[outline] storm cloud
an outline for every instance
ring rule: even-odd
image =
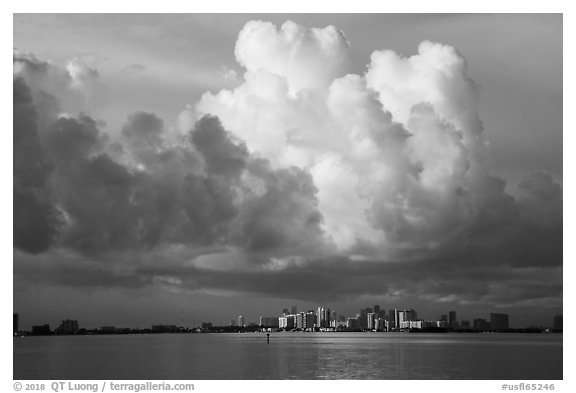
[[[424,302],[497,305],[536,304],[543,299],[556,306],[562,302],[562,186],[557,177],[543,171],[528,174],[518,186],[510,186],[489,171],[489,146],[478,109],[478,85],[469,77],[467,61],[453,46],[423,41],[414,56],[405,57],[390,50],[375,50],[363,75],[349,73],[350,43],[336,27],[309,28],[288,21],[279,28],[269,22],[251,21],[239,33],[234,54],[244,72],[237,87],[204,94],[197,103],[182,111],[177,129],[156,114],[142,111],[129,113],[121,129],[110,132],[87,108],[101,78],[98,71],[74,59],[63,69],[18,51],[14,56],[14,273],[19,285],[30,282],[69,287],[124,288],[156,286],[195,291],[220,290],[310,301],[334,300],[369,294],[391,301],[406,297]]]

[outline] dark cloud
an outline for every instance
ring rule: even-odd
[[[196,149],[202,156],[206,165],[207,172],[233,179],[238,178],[244,169],[248,158],[248,153],[244,144],[239,141],[235,141],[229,132],[226,132],[217,118],[212,116],[203,116],[196,124],[191,133],[191,139]]]
[[[51,157],[53,161],[64,166],[68,165],[72,165],[77,161],[82,160],[100,151],[102,147],[102,136],[95,121],[87,115],[82,115],[78,118],[60,117],[50,128],[44,137],[44,145],[48,153]]]
[[[277,249],[285,249],[294,254],[321,252],[323,248],[323,243],[321,226],[323,217],[317,208],[318,202],[316,196],[317,190],[309,173],[295,167],[273,171],[268,162],[261,160],[255,160],[250,163],[250,172],[254,175],[259,177],[265,185],[265,191],[259,196],[251,200],[247,204],[242,228],[244,247],[249,251],[267,251]]]
[[[13,81],[13,150],[14,156],[13,167],[13,192],[14,214],[13,223],[14,247],[34,253],[38,253],[47,250],[56,239],[61,221],[59,212],[52,203],[50,192],[48,188],[49,177],[53,169],[42,149],[40,144],[37,126],[37,115],[30,90],[22,79],[18,78]]]
[[[163,121],[152,113],[137,112],[129,115],[127,124],[122,128],[122,133],[128,143],[133,149],[137,150],[159,148],[163,141]]]

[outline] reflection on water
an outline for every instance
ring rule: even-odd
[[[413,334],[391,333],[272,333],[269,345],[264,334],[246,334],[181,334],[27,337],[14,339],[14,379],[297,379],[562,379],[562,334]]]

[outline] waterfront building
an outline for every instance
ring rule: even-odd
[[[32,326],[32,330],[31,334],[34,335],[49,335],[52,333],[50,328],[49,324],[45,324],[41,325],[38,325]]]
[[[240,327],[245,327],[244,317],[241,315],[240,314],[237,318],[237,326]]]
[[[478,319],[473,319],[473,329],[476,331],[489,331],[491,328],[490,324],[486,319],[480,318],[476,318]]]
[[[390,330],[394,330],[397,329],[398,325],[398,310],[396,309],[390,309],[388,315],[389,328]]]
[[[329,327],[330,325],[330,319],[329,319],[331,314],[329,308],[325,309],[324,307],[318,307],[316,311],[316,327]]]
[[[310,330],[312,330],[314,327],[316,323],[316,316],[314,310],[310,310],[306,313],[305,322],[305,329]]]
[[[378,317],[380,318],[376,318],[374,322],[374,329],[378,331],[388,331],[388,322],[386,319],[382,318]]]
[[[422,329],[425,327],[424,322],[425,321],[419,320],[412,320],[414,321],[409,321],[409,329]]]
[[[500,331],[509,329],[509,318],[508,314],[496,313],[491,313],[490,316],[490,321],[491,329],[495,331]]]
[[[360,326],[358,318],[349,318],[347,319],[346,328],[348,329],[355,330],[360,328]]]
[[[79,328],[78,321],[74,320],[67,319],[62,321],[60,325],[56,330],[55,332],[58,334],[74,334],[78,332]]]
[[[334,320],[332,321],[331,322],[331,327],[332,327],[337,330],[341,330],[347,328],[347,321],[339,320]]]
[[[213,324],[210,322],[202,322],[201,326],[201,330],[204,331],[211,331],[213,328]]]
[[[99,332],[102,334],[111,334],[116,333],[117,330],[115,326],[103,326],[99,328]]]
[[[301,329],[303,330],[305,327],[305,313],[303,312],[301,312],[296,314],[296,328]]]
[[[276,317],[261,317],[263,316],[260,317],[259,326],[263,327],[272,328],[277,328],[278,326],[278,318]]]
[[[409,329],[410,327],[410,321],[415,320],[416,320],[417,315],[415,310],[411,309],[412,310],[396,310],[397,316],[397,325],[396,325],[398,329]]]
[[[17,313],[13,313],[13,333],[14,335],[18,335],[19,329],[19,314]]]
[[[373,312],[369,312],[366,315],[367,330],[372,330],[376,329],[375,324],[375,315]]]
[[[289,329],[293,329],[295,325],[295,315],[287,315],[278,318],[279,326],[280,329],[284,329],[288,330]]]
[[[295,305],[294,304],[291,308],[291,314],[293,315],[297,314],[297,306]]]
[[[457,316],[456,311],[450,311],[448,315],[448,326],[453,329],[458,327]]]

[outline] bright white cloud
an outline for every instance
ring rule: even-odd
[[[308,29],[288,21],[279,30],[271,23],[254,21],[246,24],[236,43],[236,58],[246,68],[243,83],[235,89],[205,94],[197,105],[197,114],[208,113],[218,116],[226,127],[247,143],[250,150],[265,157],[278,167],[296,166],[310,171],[318,188],[319,208],[324,217],[324,231],[344,252],[361,242],[370,244],[385,253],[392,245],[433,247],[450,238],[473,220],[483,201],[483,177],[489,176],[482,167],[485,146],[476,108],[476,87],[467,74],[465,61],[453,47],[423,41],[416,56],[404,58],[391,51],[377,51],[373,53],[366,75],[343,75],[348,55],[348,44],[344,36],[334,28]]]

